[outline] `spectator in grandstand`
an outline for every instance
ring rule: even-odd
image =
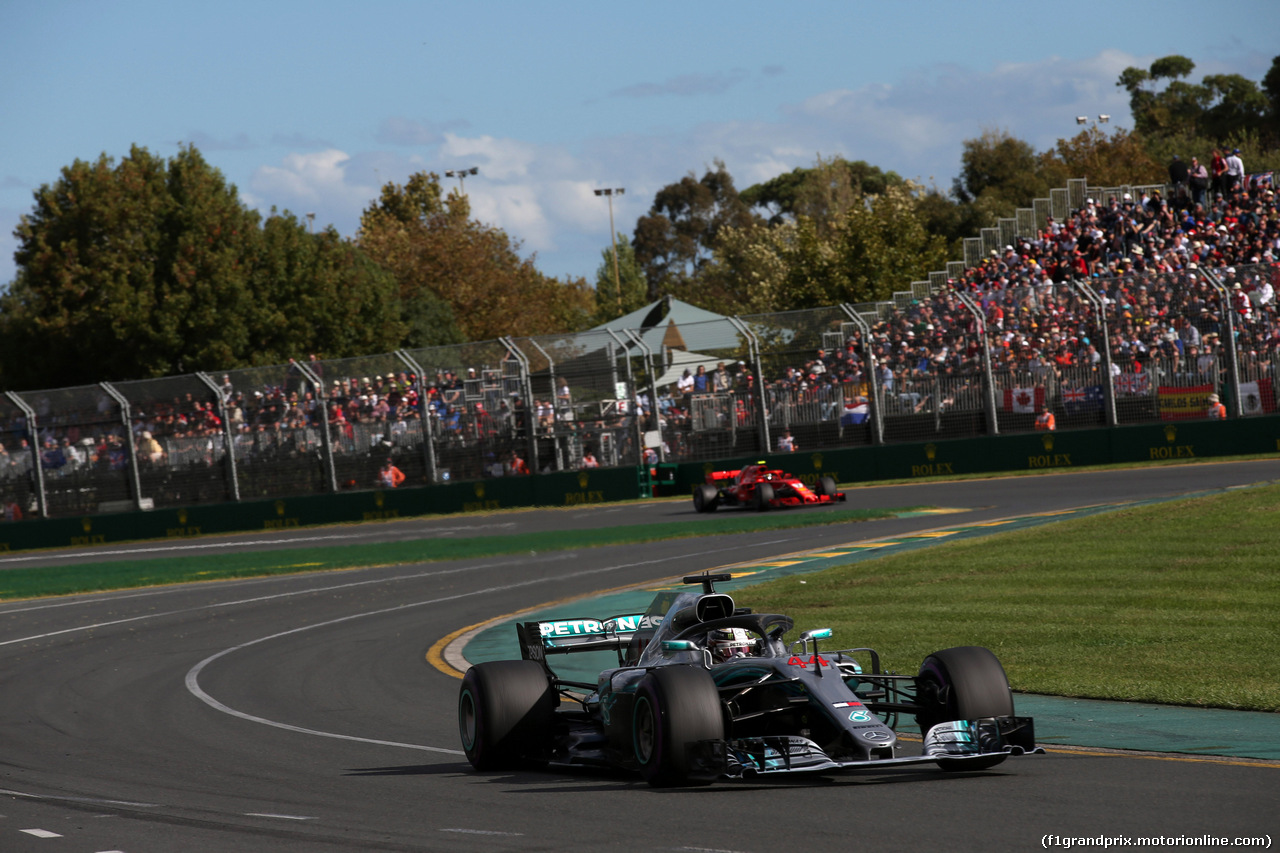
[[[699,364],[693,377],[692,392],[698,394],[703,394],[707,393],[711,390],[710,383],[710,377],[708,376],[704,365]]]
[[[378,476],[378,485],[387,488],[396,488],[404,482],[405,478],[404,473],[396,466],[391,458],[387,458],[380,470]]]
[[[581,467],[585,469],[599,468],[599,463],[591,449],[588,446],[584,451],[581,463]]]
[[[726,393],[730,391],[732,387],[732,378],[726,368],[724,362],[719,362],[712,376],[712,390],[716,393]]]
[[[157,464],[163,461],[164,453],[163,449],[159,442],[154,438],[151,432],[144,430],[141,434],[137,447],[138,456],[142,459],[152,463]]]
[[[790,430],[786,430],[778,440],[778,448],[779,452],[793,452],[798,450]]]
[[[1245,174],[1245,169],[1240,156],[1240,149],[1236,148],[1225,159],[1226,169],[1225,174],[1224,195],[1229,197],[1238,190],[1243,189]]]

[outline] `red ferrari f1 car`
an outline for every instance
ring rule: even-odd
[[[692,498],[697,512],[712,512],[720,506],[748,506],[760,511],[776,508],[825,504],[846,500],[846,495],[836,489],[836,483],[831,476],[822,476],[812,489],[794,475],[775,468],[770,468],[766,462],[762,461],[738,470],[715,471],[707,474],[705,483],[695,487]]]

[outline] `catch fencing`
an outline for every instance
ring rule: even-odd
[[[0,395],[0,495],[9,521],[519,476],[602,467],[636,467],[847,447],[1036,431],[1047,408],[1062,430],[1209,417],[1217,394],[1233,419],[1274,411],[1280,331],[1274,306],[1241,304],[1235,284],[1255,285],[1274,270],[1243,266],[1227,276],[1152,275],[1017,287],[995,293],[961,293],[942,286],[900,295],[891,302],[678,323],[668,317],[646,328],[599,329],[579,334],[515,338],[366,356]]]

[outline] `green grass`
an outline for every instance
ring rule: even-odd
[[[1280,711],[1280,486],[1269,486],[1110,513],[865,561],[819,573],[780,579],[737,594],[759,611],[788,613],[801,628],[830,627],[836,632],[828,647],[872,645],[880,651],[887,667],[911,673],[926,654],[941,648],[969,644],[989,647],[1001,658],[1015,690],[1068,696]]]
[[[64,566],[0,570],[0,601],[181,583],[265,576],[372,566],[468,559],[487,556],[642,543],[670,539],[849,523],[893,516],[923,508],[856,509],[832,506],[815,512],[800,510],[762,514],[732,511],[697,520],[580,531],[551,531],[515,536],[492,536],[462,539],[426,539],[408,542],[330,546],[243,553],[223,553],[176,558],[89,563]]]

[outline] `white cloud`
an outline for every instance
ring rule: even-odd
[[[1110,113],[1119,127],[1128,125],[1127,95],[1114,84],[1122,68],[1142,61],[1118,51],[1105,51],[1082,62],[1050,57],[1036,64],[1005,64],[978,71],[949,65],[927,67],[902,80],[814,93],[777,108],[777,119],[699,123],[683,130],[624,134],[575,140],[575,147],[534,143],[522,139],[441,129],[437,151],[413,158],[378,150],[349,154],[336,149],[287,155],[278,166],[261,166],[251,180],[254,203],[318,211],[318,222],[334,222],[342,233],[353,234],[361,210],[376,196],[378,186],[389,181],[403,182],[413,171],[479,167],[479,174],[465,182],[475,218],[503,229],[539,256],[539,266],[550,275],[592,275],[608,238],[608,203],[591,192],[600,186],[626,187],[627,195],[613,197],[615,227],[629,234],[657,190],[691,172],[699,176],[718,159],[724,160],[740,189],[813,162],[818,155],[859,159],[910,178],[934,179],[944,188],[959,171],[963,141],[990,127],[1004,129],[1041,150],[1076,132],[1075,115]],[[381,128],[399,141],[435,131],[402,119]],[[444,179],[447,191],[457,187]]]
[[[299,211],[314,211],[323,204],[327,209],[339,205],[356,205],[357,214],[369,200],[376,196],[377,187],[349,183],[346,170],[352,160],[349,155],[337,149],[328,149],[323,151],[310,153],[292,153],[286,156],[280,166],[262,166],[254,174],[250,182],[251,192],[244,194],[246,202],[254,206],[273,205]]]

